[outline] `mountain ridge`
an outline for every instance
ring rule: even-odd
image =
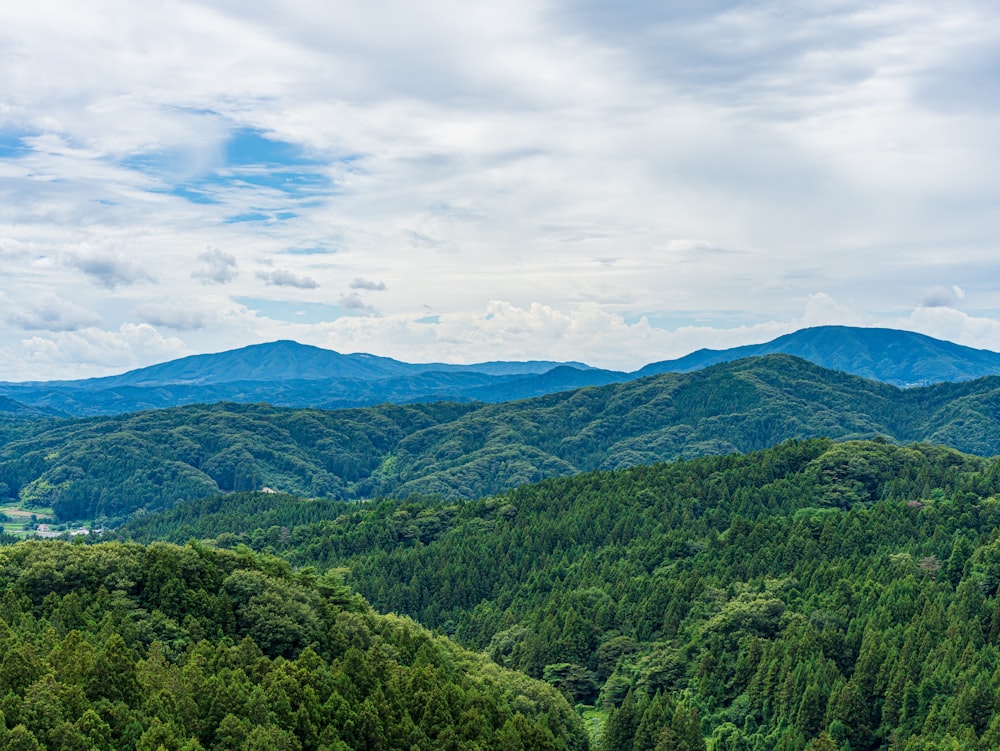
[[[688,372],[716,364],[754,356],[780,353],[795,355],[821,366],[904,387],[950,381],[970,380],[988,375],[1000,375],[1000,353],[989,350],[973,348],[910,331],[877,327],[830,326],[807,327],[769,341],[722,350],[701,349],[680,358],[651,363],[636,371],[634,375],[651,375],[664,372]]]
[[[0,447],[0,484],[13,499],[55,508],[61,519],[121,518],[137,510],[170,508],[177,500],[265,487],[305,496],[352,499],[432,494],[447,498],[477,498],[550,477],[714,454],[752,452],[792,438],[830,437],[839,440],[884,436],[892,442],[931,441],[983,456],[1000,453],[999,377],[905,389],[822,368],[791,355],[768,355],[714,366],[689,374],[663,374],[634,381],[580,389],[505,403],[426,403],[328,411],[233,403],[194,405],[120,415],[22,424],[9,429],[7,442]]]
[[[838,326],[805,328],[763,343],[722,350],[701,349],[677,359],[654,362],[630,373],[596,368],[581,362],[529,361],[493,361],[463,365],[439,363],[414,364],[365,353],[345,354],[288,340],[259,344],[219,353],[194,355],[113,376],[75,381],[0,383],[0,394],[26,407],[77,416],[116,414],[190,404],[226,401],[261,402],[290,407],[342,408],[438,401],[479,401],[493,403],[516,400],[583,387],[625,382],[666,372],[683,373],[752,356],[787,354],[800,357],[820,366],[898,386],[928,385],[943,382],[960,382],[1000,373],[1000,353],[970,347],[903,330]]]

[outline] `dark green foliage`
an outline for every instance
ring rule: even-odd
[[[343,499],[384,464],[386,454],[407,434],[458,416],[468,409],[454,405],[427,405],[409,408],[391,406],[354,411],[281,410],[262,405],[221,404],[210,407],[190,407],[116,417],[61,422],[0,448],[0,480],[27,505],[51,506],[61,519],[113,519],[140,509],[167,509],[179,500],[201,498],[223,491],[259,490],[267,485],[309,495]]]
[[[716,453],[756,451],[787,439],[820,436],[845,439],[883,435],[895,441],[944,440],[957,448],[985,454],[1000,452],[1000,416],[994,408],[1000,383],[996,379],[904,390],[822,369],[786,355],[778,355],[717,366],[694,374],[657,376],[625,384],[585,389],[507,404],[390,406],[335,412],[278,409],[264,405],[223,404],[180,408],[113,417],[27,425],[21,438],[0,447],[0,484],[25,503],[53,507],[61,520],[116,521],[138,510],[157,510],[223,492],[273,489],[302,496],[347,499],[433,494],[455,499],[477,498],[550,477]],[[845,507],[869,497],[886,470],[873,456],[829,460],[825,505]]]
[[[1000,537],[1000,460],[971,457],[940,446],[796,440],[759,453],[711,457],[547,481],[489,499],[464,503],[428,499],[360,505],[341,518],[290,526],[280,534],[229,529],[228,545],[238,540],[279,553],[297,565],[349,566],[349,580],[380,609],[406,613],[490,654],[497,662],[547,680],[578,701],[598,688],[598,702],[610,709],[602,743],[606,749],[710,748],[746,751],[838,747],[861,751],[934,748],[993,749],[1000,743]],[[241,527],[302,504],[287,498],[270,511],[249,513],[257,496],[246,496],[248,514],[232,508]],[[205,530],[220,533],[224,519],[212,515]],[[198,521],[191,518],[185,530],[198,534]]]
[[[101,544],[91,546],[31,541],[0,550],[0,749],[79,749],[83,751],[183,751],[244,749],[306,751],[337,749],[426,749],[545,748],[562,751],[587,747],[581,724],[563,698],[549,686],[501,669],[400,617],[376,616],[358,596],[345,593],[336,576],[294,571],[278,559],[190,546]]]

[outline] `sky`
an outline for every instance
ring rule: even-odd
[[[900,328],[1000,351],[1000,12],[992,0],[771,0],[542,0],[475,3],[441,0],[342,2],[335,0],[34,0],[0,4],[0,380],[46,380],[111,374],[174,358],[280,339],[419,362],[556,359],[626,370],[693,351],[766,341],[804,326],[835,324]]]

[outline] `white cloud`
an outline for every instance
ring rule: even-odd
[[[891,322],[894,326],[916,331],[937,338],[952,341],[971,347],[1000,351],[1000,322],[997,318],[971,315],[951,307],[943,306],[923,306],[916,308],[910,315]]]
[[[6,319],[12,324],[25,330],[74,331],[85,327],[89,327],[102,323],[99,315],[74,303],[47,293],[39,300],[30,302],[20,309],[10,310]],[[0,301],[9,307],[12,303],[0,297]]]
[[[168,328],[178,331],[191,331],[205,329],[212,317],[208,313],[193,306],[183,307],[173,304],[164,304],[151,303],[140,306],[135,312],[137,316],[153,326]]]
[[[570,359],[640,364],[643,345],[663,357],[704,340],[725,347],[792,326],[836,321],[868,324],[908,321],[914,302],[923,302],[921,321],[992,341],[988,328],[977,323],[945,324],[947,310],[1000,310],[996,49],[1000,48],[1000,25],[986,0],[956,0],[945,8],[929,0],[805,4],[791,0],[709,0],[700,4],[516,0],[496,6],[425,0],[379,4],[195,0],[152,7],[123,0],[0,4],[0,290],[19,302],[0,348],[26,378],[57,376],[19,354],[19,326],[96,329],[98,319],[48,309],[45,293],[89,311],[113,332],[138,320],[183,333],[187,346],[224,350],[233,341],[258,341],[284,325],[257,315],[233,315],[234,299],[257,296],[261,285],[348,291],[337,300],[348,312],[373,314],[368,293],[378,292],[378,314],[346,317],[332,325],[356,330],[379,353],[433,360],[453,348],[490,359],[558,347]],[[278,254],[309,247],[329,251],[240,276],[239,269],[260,269]],[[493,299],[512,309],[473,326]],[[441,317],[438,325],[405,323],[422,317],[425,304]],[[466,324],[484,338],[480,347],[460,330]],[[99,285],[80,285],[80,271]]]
[[[292,287],[302,289],[316,289],[319,285],[315,280],[308,276],[302,275],[298,275],[288,270],[279,269],[274,271],[264,272],[260,271],[256,273],[256,277],[269,285],[288,287]]]
[[[372,313],[376,311],[368,305],[359,294],[353,292],[340,295],[338,305],[345,310],[353,312]]]
[[[126,286],[155,280],[154,278],[138,260],[120,254],[108,252],[86,252],[80,253],[70,253],[67,259],[68,264],[82,271],[103,287],[112,290],[120,286]]]
[[[383,291],[387,289],[385,283],[380,281],[372,281],[362,277],[357,277],[351,282],[350,287],[351,289],[371,291]]]
[[[204,284],[210,284],[219,285],[228,283],[234,280],[238,275],[236,256],[214,247],[208,247],[205,251],[199,254],[197,259],[201,265],[191,272],[191,278],[199,281]]]
[[[116,371],[129,369],[154,362],[171,359],[189,354],[180,339],[163,337],[154,327],[147,324],[123,324],[117,331],[105,330],[92,327],[70,332],[62,332],[52,336],[36,336],[22,341],[21,346],[26,360],[34,366],[42,369],[68,366],[76,374],[104,373],[111,369]]]

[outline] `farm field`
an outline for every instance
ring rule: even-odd
[[[21,537],[35,536],[38,530],[36,525],[42,525],[43,530],[55,535],[59,534],[63,530],[45,529],[53,518],[53,512],[51,508],[33,508],[29,509],[23,508],[17,502],[0,506],[0,526],[5,533]]]

